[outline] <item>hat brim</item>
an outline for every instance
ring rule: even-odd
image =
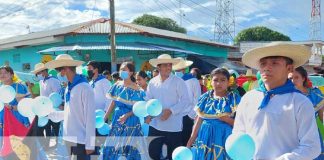
[[[252,49],[246,52],[242,57],[242,61],[245,65],[255,69],[259,69],[259,61],[263,58],[273,56],[278,56],[287,57],[293,60],[293,63],[294,67],[298,67],[304,65],[309,59],[311,55],[311,52],[309,48],[305,46],[301,45],[283,44],[280,45],[268,46]]]
[[[45,65],[46,67],[50,69],[54,69],[56,68],[68,66],[68,67],[72,66],[70,67],[75,66],[79,66],[83,64],[84,63],[83,61],[73,60],[54,60],[47,62]]]
[[[157,65],[162,64],[172,63],[172,65],[175,65],[179,63],[181,61],[178,59],[151,59],[150,61],[149,59],[149,63],[154,67],[157,67]]]
[[[184,65],[180,65],[180,63],[178,63],[178,64],[173,66],[172,69],[175,70],[179,70],[184,69],[192,65],[193,63],[193,61],[185,61],[185,64]]]
[[[31,71],[31,73],[36,74],[48,68],[44,67],[41,67],[43,68],[34,69],[36,70]]]

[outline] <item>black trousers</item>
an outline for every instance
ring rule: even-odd
[[[37,136],[39,136],[39,140],[44,149],[47,150],[49,147],[50,140],[51,130],[50,119],[49,122],[43,127],[38,127]],[[44,133],[45,130],[45,135]]]
[[[187,143],[190,138],[192,131],[194,123],[194,121],[187,115],[188,116],[184,116],[183,119],[183,131],[181,132],[182,136],[182,145],[185,146],[186,146]]]
[[[159,160],[161,159],[162,147],[165,144],[167,147],[167,158],[170,160],[172,159],[172,153],[174,149],[180,146],[181,146],[182,142],[180,141],[182,140],[181,136],[181,132],[170,132],[160,131],[150,126],[149,129],[149,136],[154,136],[151,138],[155,137],[149,144],[149,154],[152,160]]]
[[[56,138],[56,142],[58,139],[57,139],[59,132],[60,122],[56,123],[55,123],[50,120],[49,120],[47,124],[43,127],[38,127],[37,137],[38,136],[43,138],[40,138],[40,142],[43,147],[47,150],[47,149],[49,146],[50,141],[50,137],[53,136]],[[45,131],[46,137],[44,134],[44,129]]]
[[[86,152],[85,145],[83,144],[78,144],[66,141],[64,141],[65,146],[68,152],[68,154],[72,157],[69,159],[74,160],[90,160],[90,155],[87,155]]]

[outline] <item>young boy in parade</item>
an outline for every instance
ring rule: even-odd
[[[301,45],[295,45],[287,43],[277,42],[268,44],[268,45],[250,50],[243,55],[242,62],[246,65],[260,71],[263,84],[257,89],[247,92],[242,98],[237,110],[233,131],[233,135],[243,133],[250,135],[253,139],[255,143],[255,150],[254,159],[277,160],[310,160],[316,158],[320,153],[320,142],[315,119],[313,106],[309,99],[297,90],[292,82],[287,79],[288,73],[292,72],[294,68],[303,65],[309,59],[311,54],[309,48]]]
[[[318,115],[323,125],[324,100],[324,97],[320,90],[317,87],[313,88],[310,86],[307,72],[304,68],[300,66],[301,67],[297,67],[293,72],[288,75],[288,78],[291,79],[297,89],[306,96],[307,96],[312,103],[314,107],[315,111],[315,116],[318,117]],[[324,159],[324,150],[323,141],[322,137],[320,137],[321,143],[321,154],[320,156],[315,159],[318,160]]]
[[[82,61],[74,60],[70,55],[66,54],[61,54],[56,57],[56,59],[45,64],[46,67],[50,69],[56,69],[60,74],[68,79],[68,84],[65,91],[64,100],[64,111],[63,134],[63,139],[66,146],[67,150],[72,156],[71,158],[75,158],[78,160],[90,160],[90,154],[94,153],[95,145],[95,108],[93,105],[95,104],[93,88],[89,85],[87,79],[83,76],[76,73],[76,67],[81,65],[85,62]]]
[[[195,122],[193,131],[189,140],[186,147],[191,147],[194,143],[194,147],[198,149],[194,153],[195,159],[199,160],[212,159],[216,159],[223,160],[228,159],[225,149],[225,142],[227,138],[232,132],[232,127],[234,123],[234,115],[236,107],[240,101],[240,96],[232,91],[228,90],[229,86],[229,82],[230,74],[226,69],[222,68],[217,68],[212,71],[210,75],[212,80],[211,82],[212,90],[205,93],[200,97],[195,109],[198,116]]]
[[[48,70],[43,63],[40,63],[36,64],[33,71],[31,72],[34,74],[38,77],[39,81],[40,89],[40,96],[42,96],[49,97],[53,92],[59,93],[62,87],[61,88],[60,82],[57,78],[49,75]],[[45,137],[44,132],[45,129],[46,137],[45,141],[42,142],[42,144],[46,150],[49,147],[50,139],[49,137],[52,136],[58,136],[60,123],[55,123],[50,120],[49,121],[44,127],[39,127],[38,136],[42,136]],[[55,135],[51,135],[52,127]]]
[[[104,146],[103,151],[103,160],[117,160],[123,157],[127,159],[138,160],[145,159],[144,157],[146,156],[143,151],[146,149],[144,144],[143,134],[141,130],[141,126],[139,118],[133,114],[132,109],[135,102],[144,100],[145,92],[136,85],[134,76],[135,72],[135,67],[132,63],[128,62],[123,62],[120,68],[120,76],[123,80],[115,83],[111,88],[107,94],[107,97],[113,100],[106,113],[105,119],[107,119],[114,109],[112,120],[112,127],[109,133]]]
[[[152,140],[149,145],[149,154],[152,159],[156,160],[160,160],[162,151],[162,147],[165,143],[167,147],[167,158],[172,160],[172,153],[174,149],[182,145],[182,138],[181,134],[182,128],[182,120],[190,100],[189,101],[188,91],[185,83],[182,79],[171,74],[172,66],[177,64],[181,60],[172,58],[169,54],[163,54],[157,57],[159,58],[152,59],[148,62],[154,67],[157,67],[159,74],[150,80],[147,90],[146,95],[146,100],[152,99],[156,99],[160,101],[163,109],[161,114],[156,117],[147,117],[146,122],[149,122],[149,136],[157,137]]]

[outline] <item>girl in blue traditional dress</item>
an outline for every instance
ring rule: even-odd
[[[192,146],[197,149],[194,152],[194,159],[199,160],[210,160],[215,159],[220,160],[229,159],[224,147],[225,147],[225,142],[227,138],[232,132],[232,127],[234,123],[234,114],[237,106],[240,101],[240,96],[234,92],[228,91],[230,74],[226,69],[220,68],[216,68],[211,73],[211,80],[212,90],[207,92],[200,97],[197,105],[195,109],[197,113],[198,117],[195,122],[194,128],[191,135],[186,147],[191,147],[194,142],[196,143]]]
[[[30,127],[30,122],[28,118],[20,114],[17,109],[18,102],[22,99],[31,96],[28,92],[28,88],[24,84],[18,83],[18,79],[14,79],[14,72],[12,68],[8,66],[4,66],[0,67],[0,80],[2,85],[9,85],[13,87],[13,88],[16,92],[16,96],[14,100],[7,104],[5,104],[5,107],[7,107],[15,118],[22,124],[27,128]],[[37,140],[35,141],[32,139],[26,140],[28,141],[24,141],[29,148],[31,152],[29,158],[37,160],[46,160],[47,158],[45,153],[42,148],[40,144]],[[4,118],[4,108],[0,113],[0,135],[2,138],[3,134],[3,126],[7,125],[9,127],[10,123],[6,122]],[[18,158],[15,155],[11,154],[5,157],[8,159],[14,159]],[[29,133],[34,133],[30,131],[34,128],[29,128]],[[19,131],[10,131],[13,132],[19,132],[22,130],[17,130]],[[29,146],[30,144],[31,142],[34,146]],[[16,154],[20,154],[18,153],[14,150],[13,150]],[[2,145],[2,139],[0,142]],[[26,135],[29,136],[34,136],[32,135]]]
[[[16,118],[18,120],[24,125],[27,127],[29,127],[30,123],[28,118],[23,116],[19,113],[17,109],[18,101],[22,100],[21,99],[29,96],[28,90],[26,86],[20,83],[15,82],[13,81],[14,73],[11,67],[7,66],[4,66],[0,67],[0,80],[3,86],[4,85],[8,85],[12,86],[15,89],[16,93],[16,98],[8,104],[4,105],[7,107],[8,107]],[[3,109],[0,113],[0,133],[1,137],[3,133],[2,129],[4,124],[4,111]]]
[[[145,155],[143,153],[145,152],[143,146],[144,143],[143,134],[141,131],[141,126],[139,118],[133,114],[132,109],[134,103],[138,101],[143,101],[145,94],[143,90],[142,90],[136,85],[134,76],[135,68],[133,64],[128,62],[126,62],[121,65],[120,70],[120,77],[124,80],[117,82],[113,85],[108,93],[108,97],[113,99],[113,100],[104,118],[107,119],[108,115],[114,110],[112,121],[112,127],[108,136],[106,140],[104,149],[103,150],[103,160],[117,160],[121,156],[125,157],[129,160],[139,160],[143,159]]]
[[[293,80],[292,81],[297,89],[299,90],[310,99],[314,107],[315,111],[315,116],[320,118],[320,119],[323,125],[324,100],[324,97],[320,90],[317,88],[312,88],[308,83],[308,75],[306,70],[302,67],[299,67],[295,69],[293,73],[289,74],[289,78]],[[321,154],[315,159],[318,160],[323,160],[324,158],[324,149],[323,140],[320,133],[321,146],[322,150],[321,149]]]

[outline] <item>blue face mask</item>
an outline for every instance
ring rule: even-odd
[[[68,80],[66,76],[61,76],[60,72],[59,74],[58,72],[57,77],[60,81],[61,82],[68,82]]]
[[[180,77],[178,78],[182,78],[184,74],[182,73],[184,72],[175,72],[175,76]]]
[[[122,80],[128,79],[129,75],[128,71],[120,71],[119,75],[120,73],[120,78],[124,79]]]
[[[40,82],[40,80],[44,80],[44,78],[40,73],[38,76],[37,74],[37,78]]]

